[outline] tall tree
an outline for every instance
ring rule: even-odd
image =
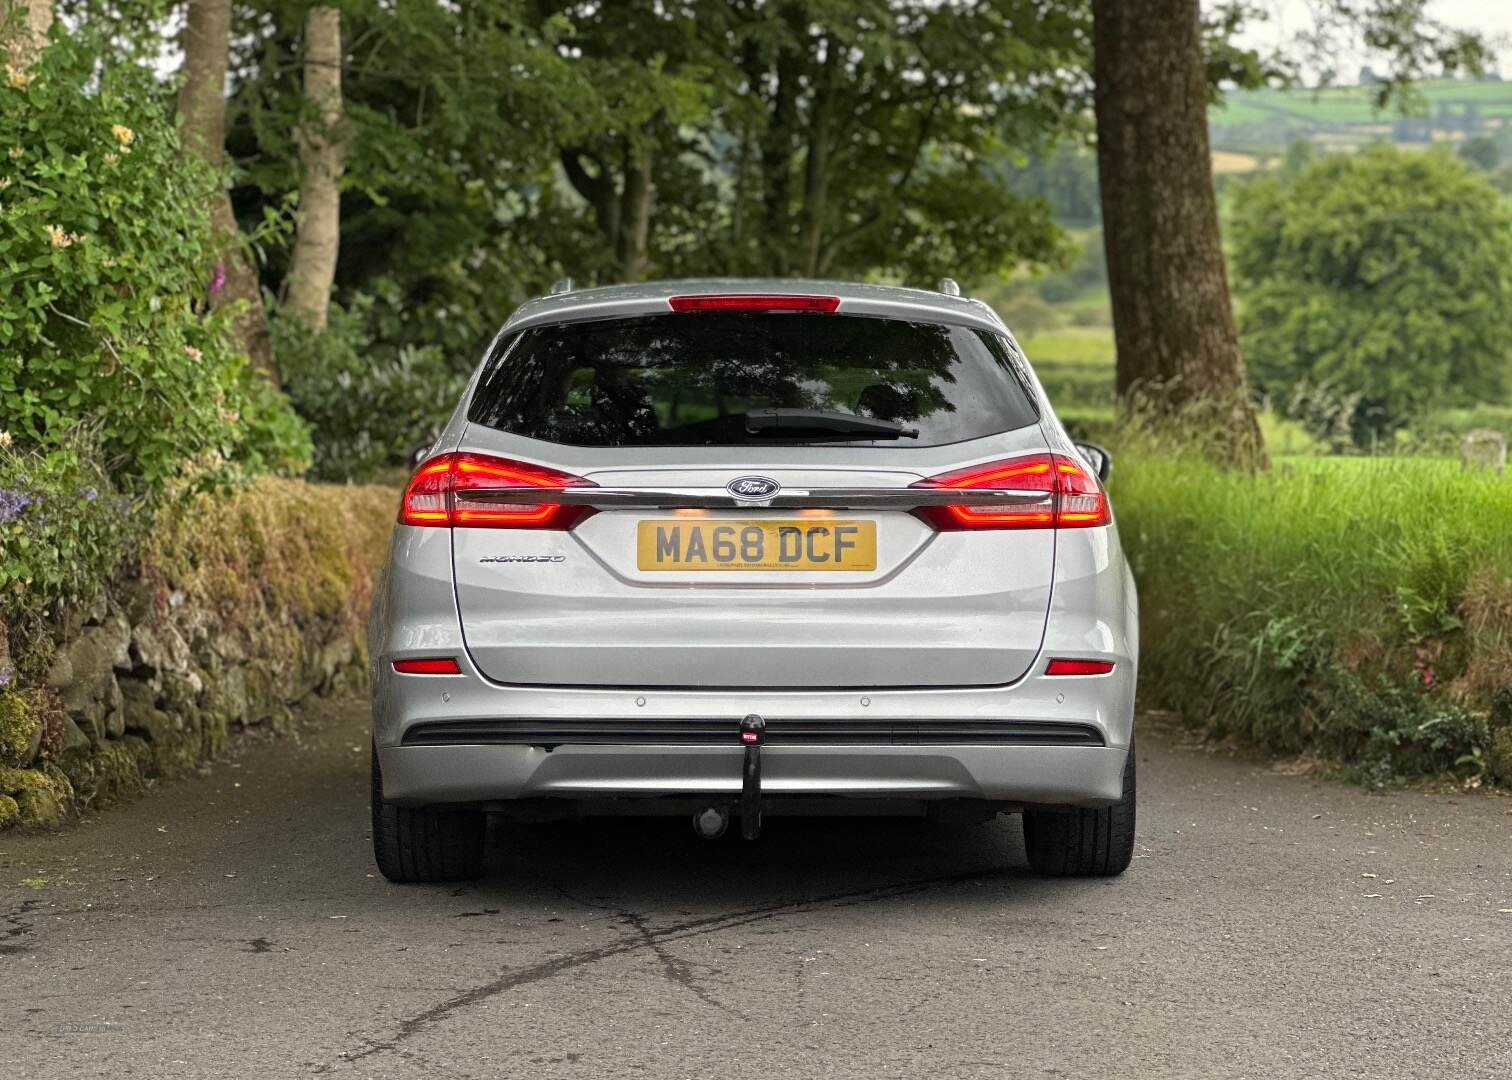
[[[337,263],[340,229],[340,200],[339,181],[345,166],[346,146],[341,77],[343,59],[340,11],[332,6],[313,6],[306,17],[303,68],[304,91],[312,117],[299,129],[298,138],[303,176],[299,198],[299,219],[287,282],[286,309],[315,330],[325,329]]]
[[[231,0],[189,0],[182,40],[184,55],[183,80],[179,96],[180,136],[184,146],[218,172],[224,169],[226,113],[225,93],[232,15]],[[278,374],[271,347],[257,268],[241,236],[228,193],[224,188],[211,204],[211,220],[224,252],[218,280],[222,278],[219,289],[212,289],[216,304],[243,303],[236,327],[252,364],[277,384]]]
[[[1207,127],[1209,88],[1198,0],[1093,0],[1095,105],[1102,212],[1117,354],[1116,390],[1124,402],[1135,400],[1157,415],[1202,427],[1213,450],[1237,466],[1264,467],[1265,452],[1247,382],[1230,300],[1213,185]]]
[[[54,16],[52,0],[0,0],[0,39],[8,49],[7,75],[11,80],[23,82],[37,52],[45,45]]]
[[[581,122],[559,132],[562,171],[569,185],[588,205],[605,246],[613,256],[609,273],[620,281],[635,281],[660,270],[651,252],[652,224],[660,183],[688,144],[690,131],[708,129],[712,103],[726,77],[723,60],[711,50],[711,27],[723,24],[723,12],[659,0],[620,0],[613,4],[569,0],[551,15],[572,28],[563,43],[584,82],[595,89],[590,109]]]
[[[930,282],[944,274],[971,280],[994,276],[1023,259],[1054,258],[1057,235],[1040,200],[1019,199],[982,163],[1000,152],[1030,149],[1071,127],[1087,102],[1086,12],[1081,4],[1049,5],[1018,0],[987,0],[969,5],[903,0],[786,0],[780,5],[745,1],[733,4],[733,27],[748,106],[729,110],[727,120],[751,164],[734,193],[744,218],[757,222],[756,271],[773,274],[852,275],[881,269],[913,282]]]

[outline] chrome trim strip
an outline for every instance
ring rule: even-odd
[[[720,488],[657,489],[499,487],[472,489],[455,492],[461,501],[499,501],[530,505],[546,503],[587,506],[603,509],[803,509],[902,510],[935,505],[1009,506],[1048,506],[1052,498],[1048,492],[1024,490],[925,488],[842,488],[784,489],[770,500],[738,500]]]

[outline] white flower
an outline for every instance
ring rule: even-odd
[[[192,360],[197,361],[202,360],[202,351],[195,347],[190,345],[183,345],[183,353]]]
[[[13,437],[8,431],[0,430],[0,449],[7,449],[11,447],[13,443]]]

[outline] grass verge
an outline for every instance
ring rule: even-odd
[[[1429,459],[1294,459],[1258,477],[1225,472],[1192,455],[1128,450],[1120,456],[1112,487],[1122,537],[1141,587],[1141,694],[1145,706],[1170,710],[1217,736],[1238,736],[1280,753],[1320,753],[1344,763],[1358,779],[1377,786],[1411,775],[1455,772],[1473,783],[1485,777],[1512,784],[1512,478],[1463,471],[1455,463]]]

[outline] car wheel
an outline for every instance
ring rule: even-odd
[[[1136,770],[1134,749],[1131,744],[1124,769],[1122,798],[1112,806],[1096,809],[1065,808],[1025,811],[1023,818],[1025,845],[1029,863],[1035,872],[1043,876],[1062,877],[1116,876],[1126,870],[1132,860],[1136,814]]]
[[[393,882],[438,882],[473,879],[481,875],[484,861],[485,817],[483,811],[468,809],[414,808],[397,805],[383,799],[380,764],[374,747],[371,762],[371,791],[372,837],[376,861],[383,876]]]

